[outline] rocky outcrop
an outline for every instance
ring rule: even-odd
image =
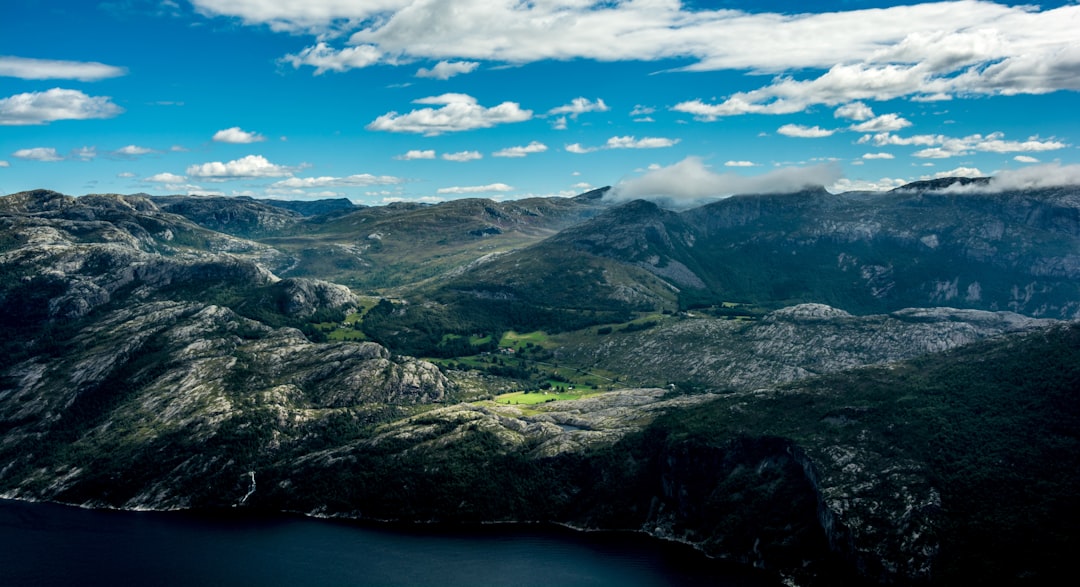
[[[858,316],[821,304],[803,304],[771,312],[759,320],[725,320],[693,314],[678,320],[669,320],[643,332],[617,332],[585,345],[570,344],[559,350],[558,357],[620,371],[633,380],[660,384],[683,382],[718,389],[754,389],[866,365],[886,363],[943,351],[993,336],[1042,328],[1056,321],[1031,318],[1014,313],[940,308],[906,309],[883,315]]]
[[[358,307],[359,299],[345,286],[319,280],[299,278],[288,278],[278,282],[274,287],[281,293],[283,310],[287,315],[302,318],[306,318],[311,316],[321,309],[336,311],[344,311]]]

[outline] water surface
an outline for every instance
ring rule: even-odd
[[[516,525],[470,528],[380,526],[279,515],[263,517],[182,513],[99,511],[49,504],[35,504],[0,500],[0,585],[50,586],[71,585],[134,585],[155,586],[230,585],[243,586],[371,585],[386,586],[431,585],[442,587],[481,585],[529,586],[534,585],[601,586],[717,585],[728,586],[773,585],[767,578],[741,567],[707,559],[690,548],[630,534],[575,532],[558,528]]]

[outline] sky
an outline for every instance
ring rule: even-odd
[[[972,1],[958,2],[646,0],[5,0],[0,11],[0,194],[43,188],[74,195],[94,193],[205,194],[303,200],[342,196],[364,205],[477,197],[505,200],[536,196],[567,196],[610,184],[625,197],[659,196],[687,200],[823,185],[832,192],[889,189],[912,181],[947,176],[994,176],[1018,182],[1080,183],[1080,8],[1075,0],[1030,4]]]

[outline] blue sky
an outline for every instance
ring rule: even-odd
[[[115,0],[106,2],[7,0],[0,30],[0,194],[42,187],[68,193],[209,193],[295,199],[345,196],[364,205],[477,196],[501,199],[571,194],[610,184],[626,195],[696,199],[821,184],[832,190],[881,189],[942,175],[989,175],[1034,183],[1080,182],[1080,5],[1072,1],[1032,5],[968,1],[931,3],[836,0],[822,2],[629,0]]]

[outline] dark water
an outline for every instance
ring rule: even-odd
[[[633,535],[606,533],[580,533],[554,528],[507,526],[460,529],[374,526],[285,516],[258,517],[136,512],[94,511],[49,504],[31,504],[0,500],[0,585],[129,585],[152,586],[226,585],[234,586],[379,585],[426,585],[445,587],[472,585],[541,585],[612,586],[699,585],[743,586],[772,585],[768,578],[734,565],[709,560],[688,548]]]

